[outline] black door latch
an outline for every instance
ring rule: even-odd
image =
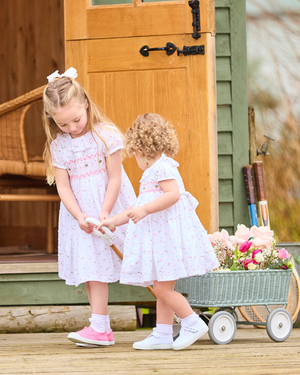
[[[200,16],[199,1],[197,0],[192,0],[188,2],[189,6],[193,9],[191,11],[193,16],[193,20],[192,24],[193,28],[193,32],[192,37],[195,39],[197,39],[201,37],[201,34],[197,33],[200,32]]]
[[[167,56],[168,55],[172,55],[177,49],[177,55],[180,56],[181,52],[184,56],[191,55],[204,55],[205,53],[205,47],[204,45],[196,46],[184,46],[182,50],[181,50],[172,43],[168,42],[167,44],[166,42],[166,47],[162,47],[150,48],[146,45],[141,48],[139,52],[145,57],[149,57],[149,52],[154,51],[166,51]]]
[[[205,46],[203,45],[199,45],[201,46],[184,46],[182,50],[179,50],[179,48],[177,48],[177,54],[179,57],[181,52],[184,56],[191,55],[204,55],[205,53]]]

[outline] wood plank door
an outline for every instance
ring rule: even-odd
[[[79,71],[78,81],[87,89],[93,100],[97,102],[122,131],[126,130],[140,113],[155,112],[170,120],[176,127],[180,143],[180,150],[176,159],[180,165],[180,172],[186,187],[200,202],[196,212],[207,231],[217,230],[218,226],[217,144],[215,77],[215,51],[214,2],[210,0],[201,0],[200,11],[201,38],[193,39],[192,13],[187,1],[119,0],[65,0],[65,40],[66,68],[73,66]],[[140,48],[146,45],[150,48],[165,47],[167,43],[172,43],[181,50],[185,46],[195,46],[204,45],[205,55],[177,55],[176,51],[171,55],[167,55],[166,51],[150,51],[147,58],[140,53]],[[134,159],[128,159],[123,163],[137,193],[142,172],[138,167]]]

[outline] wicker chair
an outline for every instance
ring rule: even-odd
[[[36,179],[41,179],[45,180],[45,166],[42,159],[42,155],[38,155],[33,158],[29,156],[24,129],[25,117],[29,109],[37,103],[42,102],[42,94],[45,86],[42,86],[19,97],[10,101],[0,105],[0,176],[7,175],[12,175],[23,176]],[[44,201],[48,202],[47,223],[47,253],[53,253],[53,218],[54,202],[59,201],[58,195],[50,194],[37,194],[31,195],[17,194],[1,194],[0,201]]]

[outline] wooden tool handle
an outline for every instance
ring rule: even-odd
[[[243,167],[243,171],[245,184],[247,197],[248,204],[255,204],[255,195],[253,179],[252,174],[252,167],[251,165],[247,165]]]
[[[266,200],[266,195],[264,179],[263,168],[262,161],[257,161],[253,163],[255,175],[256,183],[258,198],[259,201],[263,201]]]
[[[157,298],[157,297],[154,291],[151,286],[148,286],[147,288],[149,292],[153,295],[156,300]]]
[[[118,256],[122,261],[123,259],[123,255],[117,248],[114,244],[110,246],[113,250]]]

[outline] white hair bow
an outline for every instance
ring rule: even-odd
[[[48,82],[48,83],[52,82],[55,78],[60,78],[64,76],[67,77],[74,79],[78,76],[77,71],[75,68],[71,67],[72,68],[67,69],[64,73],[60,75],[58,70],[57,70],[53,73],[51,75],[47,76]]]

